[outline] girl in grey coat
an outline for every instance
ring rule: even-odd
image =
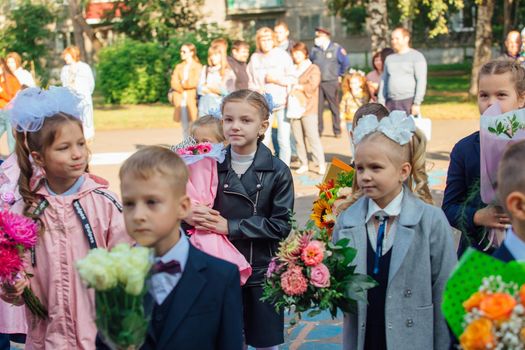
[[[355,161],[357,188],[347,205],[353,204],[339,216],[334,232],[334,242],[344,237],[350,240],[349,245],[357,249],[356,272],[369,274],[379,285],[367,292],[368,303],[358,302],[357,314],[345,314],[343,336],[343,349],[348,350],[402,349],[406,350],[449,349],[450,337],[446,323],[441,312],[442,293],[448,277],[456,263],[456,258],[451,229],[442,211],[430,204],[432,200],[427,184],[427,176],[425,172],[425,155],[426,141],[420,132],[416,130],[413,120],[401,112],[394,112],[379,122],[376,117],[370,115],[362,118],[354,132],[356,148]]]

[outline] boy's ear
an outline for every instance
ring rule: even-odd
[[[44,167],[45,164],[44,161],[43,157],[38,152],[34,151],[33,150],[30,154],[34,161],[36,165],[41,166],[39,167]]]
[[[177,215],[180,220],[183,220],[187,218],[191,211],[191,201],[188,195],[183,195],[180,200],[179,205],[179,211]]]
[[[518,100],[519,108],[521,108],[525,107],[525,92],[520,95],[519,94]]]
[[[506,199],[506,206],[507,210],[512,218],[521,222],[525,222],[525,194],[517,191],[514,191],[509,194]]]

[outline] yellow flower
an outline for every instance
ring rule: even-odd
[[[77,261],[76,265],[82,280],[86,282],[88,286],[100,291],[110,289],[116,286],[117,282],[117,270],[108,252],[104,249],[98,248],[90,251],[84,259]]]
[[[320,228],[328,228],[335,223],[335,216],[332,215],[332,209],[328,202],[322,199],[320,199],[314,202],[313,211],[311,215],[311,219],[315,222],[316,226]]]

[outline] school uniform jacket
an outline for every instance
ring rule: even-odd
[[[450,339],[448,328],[441,312],[442,293],[446,282],[457,261],[454,248],[451,228],[441,210],[418,199],[406,188],[403,199],[392,250],[385,304],[385,330],[388,349],[418,350],[425,349],[449,349]],[[363,197],[339,216],[334,232],[333,241],[348,237],[350,246],[357,249],[356,264],[356,273],[367,274],[367,236],[365,219],[368,209],[368,199]],[[358,302],[358,310],[356,314],[345,314],[343,333],[343,350],[363,350],[366,331],[367,302]]]
[[[190,244],[188,259],[181,278],[164,303],[168,302],[168,316],[157,339],[151,321],[145,342],[140,350],[241,350],[243,346],[242,327],[242,303],[239,272],[235,265],[206,254]],[[155,302],[152,296],[148,293],[145,297],[144,305],[147,313],[152,313]]]

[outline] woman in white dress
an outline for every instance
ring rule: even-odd
[[[92,96],[95,85],[94,77],[90,66],[80,60],[80,52],[77,46],[70,46],[63,51],[62,56],[66,64],[61,71],[61,81],[63,86],[70,88],[78,93],[83,97],[84,105],[82,118],[84,131],[84,135],[87,140],[92,140],[95,132],[93,114],[93,107]]]

